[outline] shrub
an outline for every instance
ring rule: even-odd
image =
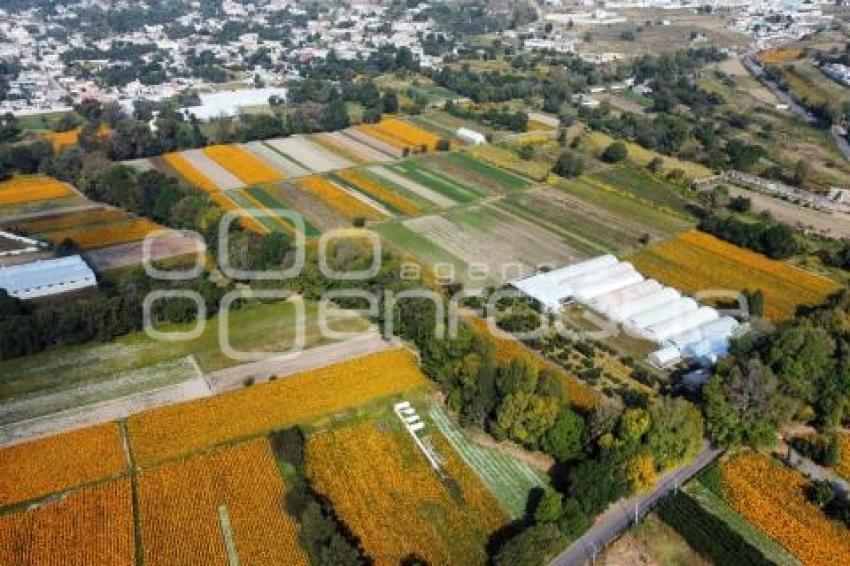
[[[625,144],[622,142],[617,141],[610,144],[603,152],[601,156],[601,159],[609,163],[614,163],[622,161],[628,156],[628,150]]]

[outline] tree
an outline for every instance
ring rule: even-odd
[[[436,144],[436,151],[449,151],[451,146],[451,141],[445,138],[440,138]]]
[[[554,425],[544,435],[541,445],[544,450],[561,462],[569,462],[579,457],[582,452],[582,441],[584,436],[585,424],[583,418],[570,409],[562,409],[557,418]]]
[[[628,157],[628,150],[625,144],[619,140],[606,147],[601,156],[602,160],[610,163],[614,163],[622,161]]]
[[[494,565],[499,566],[541,566],[549,561],[563,546],[563,540],[557,527],[552,524],[539,524],[528,528],[516,536],[508,540],[494,558]]]
[[[557,416],[558,405],[556,399],[522,391],[518,391],[505,396],[497,410],[496,421],[497,426],[507,433],[511,439],[531,447],[536,447],[543,434],[552,427]]]
[[[581,175],[584,167],[584,162],[580,156],[571,151],[565,151],[560,154],[552,171],[553,173],[560,176],[569,178]]]
[[[533,145],[529,144],[525,144],[520,146],[518,152],[519,157],[524,160],[531,160],[534,156],[534,149]]]
[[[703,418],[700,412],[695,406],[684,399],[665,397],[662,401],[652,404],[650,408],[650,415],[652,424],[647,435],[647,445],[657,465],[662,469],[671,467],[696,454],[701,446],[704,432]]]
[[[654,156],[647,165],[647,169],[654,174],[659,174],[663,169],[664,162],[662,158],[658,156]]]
[[[626,480],[632,492],[641,492],[655,485],[658,478],[653,459],[650,454],[644,453],[635,456],[628,460],[625,467]]]
[[[621,439],[629,443],[639,443],[644,435],[649,430],[651,423],[650,415],[646,410],[639,408],[630,408],[625,411],[620,418],[619,429],[619,435]]]
[[[394,114],[399,111],[399,104],[398,97],[396,93],[392,91],[388,91],[383,94],[382,100],[382,108],[384,113]]]
[[[534,512],[534,518],[537,523],[556,523],[563,513],[563,506],[562,508],[563,499],[562,495],[556,491],[548,489],[545,493]]]
[[[794,172],[794,184],[799,188],[806,189],[810,171],[810,167],[808,162],[801,159],[796,164]]]

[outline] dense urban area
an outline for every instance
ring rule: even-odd
[[[0,4],[0,563],[41,565],[216,564],[229,565],[607,565],[850,564],[850,38],[850,9],[844,0],[431,0],[146,0],[6,0]]]

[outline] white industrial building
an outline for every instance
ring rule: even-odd
[[[97,285],[95,274],[79,255],[55,259],[43,260],[0,268],[0,288],[4,289],[10,296],[22,299],[33,299],[78,290]]]
[[[486,137],[484,134],[468,128],[463,127],[456,129],[455,135],[457,138],[467,143],[474,145],[480,145],[486,143]]]
[[[696,301],[652,279],[645,279],[629,262],[622,262],[612,255],[605,255],[596,258],[510,282],[512,286],[535,300],[550,311],[557,311],[570,303],[579,303],[621,326],[629,335],[656,343],[660,348],[649,356],[650,362],[661,367],[672,365],[685,358],[713,363],[718,358],[727,354],[730,337],[738,330],[739,323],[731,317],[723,316],[713,307],[698,305]]]

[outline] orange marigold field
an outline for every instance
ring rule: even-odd
[[[130,480],[125,478],[82,489],[71,494],[65,498],[52,501],[36,508],[0,516],[0,563],[12,565],[55,566],[128,566],[135,563],[135,548],[132,494]]]
[[[440,138],[429,132],[396,118],[382,119],[378,124],[360,124],[357,128],[378,139],[400,148],[408,148],[415,151],[424,146],[427,151],[434,151]]]
[[[461,484],[461,498],[453,497],[448,485],[442,481],[405,432],[387,427],[381,428],[374,420],[362,422],[315,435],[307,441],[307,473],[317,491],[331,499],[341,519],[361,541],[366,552],[379,565],[399,564],[407,555],[416,554],[431,564],[485,564],[484,547],[489,535],[498,524],[493,510],[485,510],[482,518],[480,505],[470,504]]]
[[[88,249],[102,247],[122,243],[138,241],[144,239],[148,234],[164,229],[153,222],[146,219],[129,219],[125,222],[118,222],[101,225],[83,226],[71,229],[53,231],[42,234],[48,239],[57,244],[68,238],[72,239],[81,249]]]
[[[216,162],[238,178],[247,185],[276,182],[284,178],[279,172],[244,150],[237,146],[231,145],[216,145],[204,148],[204,152]]]
[[[227,564],[228,558],[219,512],[220,506],[225,506],[230,522],[232,537],[240,563],[247,565],[283,565],[308,564],[307,557],[299,545],[297,527],[282,506],[286,490],[267,440],[258,439],[215,451],[183,461],[174,462],[140,472],[138,480],[139,507],[145,564]]]
[[[10,179],[0,182],[0,205],[16,204],[65,197],[72,194],[72,190],[64,183],[50,177],[39,175],[16,175]]]
[[[828,519],[821,509],[806,498],[805,491],[810,482],[800,474],[783,466],[764,455],[752,452],[745,452],[735,456],[720,466],[725,499],[746,519],[780,544],[806,565],[826,565],[846,564],[850,553],[850,537],[846,528],[837,522]]]
[[[216,193],[219,189],[217,185],[196,168],[181,155],[173,152],[174,153],[168,153],[163,156],[164,161],[180,175],[186,182],[203,190],[209,193]]]
[[[209,195],[210,199],[218,205],[222,210],[226,212],[240,209],[241,207],[233,201],[223,192],[211,192]],[[260,234],[268,233],[268,230],[264,227],[251,216],[246,215],[241,217],[239,221],[242,227],[253,232]]]
[[[0,487],[0,506],[18,503],[75,487],[97,480],[118,475],[128,468],[118,423],[107,423],[102,425],[86,428],[0,449]]]
[[[759,58],[763,64],[778,64],[788,62],[799,58],[803,55],[803,51],[802,47],[797,46],[793,47],[779,48],[764,50],[759,54]]]
[[[422,209],[419,205],[401,195],[398,194],[358,172],[350,169],[338,171],[336,175],[341,179],[361,191],[403,214],[409,216],[414,216],[420,213]]]
[[[385,217],[383,213],[352,196],[319,175],[311,175],[300,179],[295,183],[301,188],[311,193],[350,219],[361,218],[369,220],[379,220]]]
[[[570,404],[584,411],[591,411],[599,403],[599,394],[592,388],[564,370],[548,364],[542,359],[520,342],[505,334],[500,336],[491,332],[486,320],[476,317],[470,317],[466,319],[479,334],[486,337],[494,344],[496,358],[499,363],[506,363],[516,359],[523,359],[541,369],[555,369],[560,377]]]
[[[850,433],[839,433],[840,454],[841,454],[840,460],[836,468],[836,472],[841,476],[850,482]]]
[[[51,144],[54,150],[58,151],[65,147],[77,144],[81,128],[77,127],[63,132],[47,132],[43,134],[44,138]]]
[[[380,398],[397,394],[428,383],[412,354],[403,348],[376,353],[337,364],[298,374],[276,381],[217,396],[148,411],[132,416],[128,422],[131,441],[137,462],[147,464],[172,458],[227,441],[259,434]]]
[[[839,285],[833,281],[783,262],[772,260],[764,256],[725,242],[703,232],[693,230],[681,234],[675,238],[652,246],[628,258],[640,272],[649,277],[655,278],[668,285],[687,292],[724,289],[739,290],[762,290],[764,294],[766,317],[774,321],[790,319],[799,305],[817,305],[839,289]]]

